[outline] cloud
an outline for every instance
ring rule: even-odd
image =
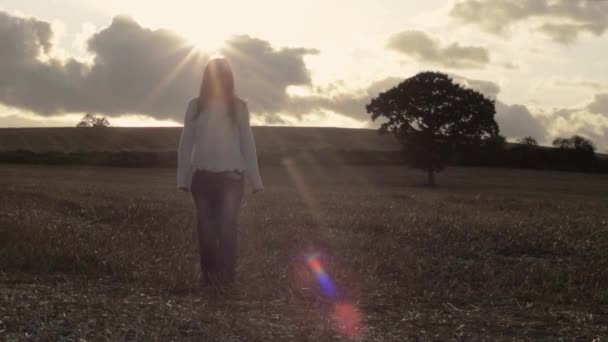
[[[585,108],[570,108],[566,109],[561,109],[557,110],[543,118],[544,123],[550,133],[552,139],[559,137],[569,137],[575,134],[584,136],[592,140],[600,152],[608,152],[608,119],[605,115],[591,113]]]
[[[18,115],[13,114],[13,115],[4,116],[0,116],[0,127],[45,127],[48,123],[42,120],[31,119]]]
[[[518,66],[512,62],[508,61],[510,62],[507,62],[503,63],[503,67],[506,69],[513,70],[518,68]]]
[[[343,93],[331,96],[322,96],[322,95],[293,98],[290,108],[291,111],[304,113],[321,110],[329,110],[364,121],[369,121],[369,125],[373,126],[369,115],[365,110],[365,106],[370,100],[381,92],[389,89],[399,84],[404,79],[395,77],[389,77],[372,83],[369,87],[359,91]],[[547,139],[547,131],[541,120],[532,114],[526,106],[518,104],[510,105],[496,100],[496,114],[495,118],[500,128],[501,133],[510,139],[531,136],[542,142]],[[501,89],[497,83],[491,81],[472,79],[456,74],[449,75],[456,82],[480,92],[490,98],[496,99]]]
[[[41,51],[46,53],[50,52],[51,46],[50,42],[53,36],[51,26],[49,23],[37,20],[32,18],[28,19],[13,17],[4,12],[0,12],[0,39],[5,47],[11,47],[10,49],[6,48],[0,50],[0,56],[5,63],[1,63],[4,65],[8,62],[13,62],[12,66],[19,64],[25,64],[32,61],[33,57],[37,56]]]
[[[547,143],[557,137],[568,137],[575,134],[584,136],[592,140],[597,146],[599,151],[608,152],[608,94],[604,93],[598,93],[594,97],[588,104],[578,107],[556,108],[548,111],[544,111],[538,117],[548,133]]]
[[[608,89],[608,85],[597,81],[581,79],[577,80],[565,79],[557,79],[553,82],[555,86],[566,87],[580,88],[582,87],[591,89],[596,91],[606,89]]]
[[[491,81],[470,79],[456,74],[448,74],[454,81],[472,89],[476,90],[480,92],[489,98],[496,99],[497,96],[501,89],[497,83]]]
[[[539,30],[547,35],[554,41],[566,45],[574,43],[578,37],[579,31],[583,28],[581,25],[571,24],[561,24],[545,23],[539,27]]]
[[[565,137],[577,134],[587,137],[596,143],[600,150],[608,151],[608,93],[598,93],[590,103],[580,108],[555,108],[546,112],[536,110],[534,115],[527,106],[519,104],[508,104],[499,100],[495,102],[496,114],[495,119],[499,126],[501,134],[512,140],[523,137],[530,136],[547,145],[556,137],[560,136]],[[491,81],[471,79],[455,74],[450,74],[453,80],[463,85],[476,90],[491,98],[496,99],[501,89],[499,85]],[[571,86],[582,86],[593,88],[603,89],[603,84],[588,80],[581,80],[567,81],[559,79],[555,81],[556,85]]]
[[[94,57],[92,66],[84,72],[80,90],[77,96],[78,100],[67,111],[91,111],[114,115],[130,113],[145,113],[158,118],[177,118],[183,115],[183,109],[188,98],[193,96],[198,78],[206,56],[198,53],[182,38],[167,30],[151,30],[142,27],[129,17],[119,16],[112,21],[111,25],[93,35],[87,42],[88,50]],[[76,98],[73,94],[70,98]]]
[[[132,113],[146,114],[155,118],[181,120],[188,99],[196,96],[203,66],[208,56],[171,31],[162,29],[154,30],[145,28],[129,17],[121,16],[115,17],[109,26],[94,34],[87,42],[88,51],[93,57],[92,65],[72,58],[61,61],[48,56],[53,48],[52,41],[53,33],[49,23],[31,18],[19,18],[0,12],[0,45],[14,48],[0,50],[0,103],[44,115],[55,115],[67,112],[93,112],[113,116]],[[237,36],[227,41],[222,52],[231,60],[238,75],[237,88],[248,100],[252,111],[271,116],[281,110],[288,101],[287,87],[294,85],[310,85],[310,73],[303,60],[304,55],[317,53],[316,50],[296,48],[274,48],[266,41],[246,36]]]
[[[602,93],[594,95],[594,100],[587,106],[588,110],[593,113],[600,114],[608,118],[608,93]]]
[[[463,0],[456,3],[450,12],[451,16],[464,23],[476,25],[485,31],[496,34],[503,34],[514,24],[538,18],[542,23],[537,29],[549,36],[553,41],[564,44],[573,43],[583,31],[599,36],[603,34],[608,28],[608,1],[574,0],[530,0],[508,1],[478,0]]]
[[[499,126],[501,134],[511,139],[531,136],[542,142],[546,139],[547,131],[540,119],[534,116],[526,106],[519,104],[510,105],[496,99],[501,89],[499,85],[491,81],[471,79],[455,74],[450,74],[453,80],[465,86],[478,91],[488,97],[496,100],[495,104],[496,113],[495,119]]]
[[[519,104],[509,105],[500,101],[496,101],[496,114],[495,119],[499,126],[501,134],[512,139],[530,136],[541,142],[545,141],[547,136],[547,131],[545,127],[538,118],[532,115],[527,107]]]
[[[24,108],[43,113],[56,112],[62,99],[56,97],[63,92],[72,92],[74,88],[68,79],[76,76],[80,71],[77,65],[70,61],[64,65],[60,61],[48,57],[52,52],[52,47],[53,34],[51,24],[31,18],[17,18],[0,11],[0,45],[7,48],[0,48],[0,102],[16,107]],[[44,62],[40,60],[47,57],[48,61]]]
[[[442,46],[438,40],[434,39],[422,31],[408,30],[393,35],[388,39],[387,47],[392,50],[408,55],[420,61],[432,63],[453,68],[479,68],[485,66],[490,60],[488,50],[482,47],[472,46],[462,46],[457,42]]]
[[[404,79],[395,77],[389,77],[372,83],[369,87],[362,90],[343,93],[331,96],[325,96],[321,95],[292,98],[290,110],[295,113],[306,113],[313,111],[328,110],[363,121],[369,121],[369,125],[373,127],[369,114],[365,110],[365,105],[369,103],[372,98],[377,96],[381,92],[389,89],[399,84]],[[513,139],[527,136],[531,136],[542,142],[547,138],[547,131],[540,119],[534,116],[526,106],[518,104],[510,105],[500,101],[496,101],[496,114],[495,118],[500,128],[501,133],[507,137]],[[454,81],[468,87],[476,90],[490,98],[496,99],[501,89],[499,85],[492,81],[472,79],[456,74],[448,74]]]
[[[343,92],[332,95],[323,95],[331,92],[331,89],[339,87],[331,85],[326,89],[318,89],[318,95],[296,97],[292,97],[288,109],[290,113],[303,114],[315,111],[329,110],[342,115],[366,122],[371,126],[372,124],[370,115],[366,112],[365,107],[373,97],[377,96],[381,92],[387,90],[399,84],[403,79],[395,77],[388,77],[374,82],[364,89],[356,91]]]
[[[284,110],[289,101],[289,96],[286,91],[287,87],[294,85],[311,85],[310,73],[303,60],[303,56],[310,54],[318,54],[319,50],[298,48],[285,48],[277,51],[266,41],[249,37],[245,35],[235,37],[228,41],[222,52],[233,64],[237,75],[237,87],[242,89],[251,105],[253,111],[270,114]]]

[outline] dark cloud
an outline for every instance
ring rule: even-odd
[[[309,113],[314,111],[327,110],[362,121],[369,121],[370,126],[372,124],[368,113],[366,112],[365,107],[373,97],[377,96],[381,92],[387,90],[397,85],[402,79],[394,77],[390,77],[374,82],[364,89],[359,91],[354,91],[327,96],[321,95],[317,95],[302,97],[292,97],[288,108],[290,113],[299,114]],[[327,90],[334,88],[331,84]],[[317,90],[321,93],[325,92],[321,89]]]
[[[600,114],[608,118],[608,93],[600,93],[602,94],[597,94],[594,96],[594,100],[587,106],[588,110],[592,112],[593,113]]]
[[[420,61],[432,63],[453,68],[479,68],[485,66],[490,60],[488,51],[484,48],[475,46],[462,46],[457,43],[452,43],[448,45],[442,46],[440,42],[421,31],[410,30],[397,33],[390,37],[387,46],[388,48],[410,56]]]
[[[540,120],[532,115],[526,106],[518,104],[510,105],[504,103],[500,101],[496,101],[496,114],[495,119],[499,126],[501,134],[509,138],[518,138],[530,136],[541,142],[545,141],[547,134],[547,130]]]
[[[491,81],[471,79],[459,75],[451,74],[453,80],[465,86],[476,90],[488,97],[496,100],[495,104],[496,112],[495,119],[499,126],[501,134],[512,139],[531,136],[540,141],[544,141],[547,135],[547,130],[540,120],[531,114],[529,110],[526,106],[519,104],[509,105],[496,99],[501,89],[499,85]]]
[[[580,31],[583,27],[581,25],[571,24],[563,24],[545,23],[539,27],[539,30],[547,35],[556,42],[563,44],[571,44],[576,41],[577,38]]]
[[[277,51],[266,41],[243,35],[232,38],[227,43],[222,52],[231,61],[234,66],[238,82],[237,86],[252,105],[252,110],[265,113],[274,113],[284,110],[289,101],[289,96],[286,91],[287,87],[293,85],[311,85],[310,73],[305,64],[302,57],[308,54],[316,54],[320,51],[312,49],[286,48]]]
[[[574,42],[581,32],[588,32],[598,36],[602,35],[608,28],[608,2],[601,0],[594,1],[590,0],[530,0],[508,1],[480,0],[461,0],[451,10],[450,15],[465,23],[477,25],[487,32],[498,34],[505,33],[510,26],[516,23],[532,19],[539,19],[543,22],[538,29],[556,42],[566,44]]]
[[[608,151],[608,94],[600,94],[595,95],[594,99],[586,105],[581,107],[555,108],[546,112],[540,116],[542,124],[552,133],[551,138],[547,143],[558,136],[563,137],[568,137],[577,134],[591,139],[596,145],[600,151]]]
[[[61,93],[70,93],[78,89],[69,80],[76,78],[82,70],[78,64],[71,60],[64,64],[55,59],[51,59],[43,63],[38,59],[52,52],[52,43],[53,33],[49,23],[30,18],[29,19],[14,17],[2,12],[0,12],[0,71],[0,102],[11,106],[25,108],[42,113],[51,113],[59,111],[65,96]]]
[[[527,106],[519,104],[508,104],[498,99],[501,89],[497,83],[491,81],[474,79],[455,74],[450,74],[453,80],[467,87],[474,89],[495,100],[496,115],[495,119],[499,126],[501,134],[512,140],[523,137],[530,136],[535,138],[542,144],[549,144],[558,130],[560,135],[569,136],[575,134],[579,134],[589,137],[604,151],[608,148],[607,135],[602,133],[608,132],[608,126],[598,126],[598,121],[593,119],[591,112],[607,115],[608,111],[608,94],[597,94],[592,102],[584,108],[556,108],[540,115],[533,115]],[[292,98],[290,105],[290,111],[296,113],[306,113],[318,110],[330,110],[369,123],[370,127],[375,127],[365,110],[365,106],[370,100],[381,92],[399,84],[404,79],[390,77],[373,83],[366,89],[356,92],[338,93],[333,96],[313,96]],[[334,92],[341,87],[338,81],[336,86],[328,86],[328,93]],[[324,89],[317,89],[318,93],[322,94]]]
[[[88,42],[89,51],[95,56],[93,64],[84,74],[82,89],[78,97],[78,103],[73,107],[73,111],[91,111],[117,115],[128,113],[143,113],[160,118],[177,118],[183,116],[184,103],[195,94],[196,87],[206,56],[198,53],[183,39],[167,30],[151,30],[142,27],[129,17],[116,17],[108,27],[93,35]]]
[[[453,74],[448,75],[456,82],[461,84],[465,86],[478,91],[490,98],[495,99],[500,91],[500,86],[494,82],[490,81],[470,79],[459,75]]]
[[[3,47],[0,51],[0,57],[3,62],[3,66],[9,63],[14,63],[9,66],[24,65],[33,62],[35,57],[42,51],[49,52],[51,48],[50,41],[52,37],[52,30],[50,24],[32,18],[28,19],[13,17],[5,13],[0,11],[0,39]]]
[[[52,50],[52,30],[48,23],[34,19],[19,18],[0,12],[0,45],[12,47],[0,50],[0,101],[5,105],[24,109],[44,115],[89,111],[109,115],[119,115],[129,113],[142,113],[161,119],[182,119],[187,100],[196,95],[202,72],[202,68],[208,57],[204,52],[200,52],[181,37],[168,30],[151,30],[141,26],[131,18],[122,16],[116,17],[109,26],[93,35],[88,42],[88,49],[94,56],[93,64],[89,65],[73,59],[62,61],[47,57]],[[222,52],[231,60],[237,73],[237,89],[249,102],[251,110],[270,115],[280,111],[289,99],[286,89],[291,85],[310,85],[310,76],[303,60],[304,55],[318,52],[316,50],[292,48],[275,49],[268,42],[247,36],[236,36],[227,42]]]
[[[453,80],[465,86],[476,90],[488,97],[496,100],[495,104],[496,112],[495,119],[499,126],[501,134],[512,139],[530,136],[542,142],[546,139],[547,133],[545,126],[538,118],[532,115],[527,107],[519,104],[509,105],[496,99],[501,89],[499,85],[491,81],[471,79],[455,74],[450,74]]]
[[[368,121],[372,125],[369,114],[365,111],[365,106],[370,100],[381,92],[389,89],[399,84],[404,79],[393,77],[389,77],[373,83],[367,88],[358,92],[343,93],[332,96],[313,96],[293,98],[290,107],[290,112],[297,113],[307,113],[313,111],[328,110],[363,121]],[[539,119],[532,115],[526,106],[517,104],[509,105],[496,100],[496,119],[502,134],[509,138],[518,138],[530,135],[540,141],[544,141],[547,135],[547,131]],[[450,74],[453,80],[465,86],[476,90],[491,98],[496,99],[500,91],[500,86],[491,81],[471,79],[455,74]]]

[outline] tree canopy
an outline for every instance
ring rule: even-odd
[[[570,138],[565,138],[557,137],[553,142],[553,146],[557,148],[575,150],[583,152],[594,153],[596,148],[592,141],[583,137],[575,135]]]
[[[498,135],[499,129],[494,117],[495,113],[494,100],[488,98],[473,89],[466,88],[455,82],[445,73],[426,71],[405,80],[393,88],[381,93],[365,106],[373,120],[383,118],[379,131],[383,134],[389,133],[395,135],[403,146],[408,163],[413,167],[427,171],[429,184],[434,185],[434,173],[442,170],[454,146],[458,144],[481,144],[484,140]]]

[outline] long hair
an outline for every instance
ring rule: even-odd
[[[227,109],[227,113],[235,123],[236,119],[236,103],[238,99],[235,90],[234,74],[230,62],[224,57],[214,57],[207,62],[204,69],[197,105],[198,105],[195,118],[204,110],[206,105],[213,96],[221,96],[224,103]]]

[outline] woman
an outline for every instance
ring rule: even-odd
[[[202,275],[201,280],[203,286],[219,283],[230,284],[234,282],[237,256],[237,219],[244,188],[244,174],[252,184],[254,193],[263,191],[264,187],[259,171],[255,144],[250,124],[249,112],[246,103],[236,95],[231,65],[226,58],[212,58],[205,67],[199,97],[190,101],[186,113],[178,150],[177,187],[182,190],[191,192],[196,207],[200,262]]]

